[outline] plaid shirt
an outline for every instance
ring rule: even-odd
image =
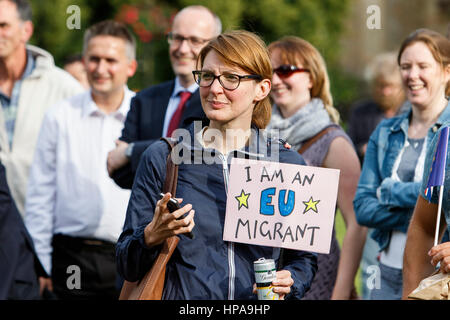
[[[10,97],[5,94],[0,90],[0,102],[2,106],[4,115],[6,131],[8,135],[10,148],[12,145],[16,116],[17,116],[18,106],[22,81],[31,74],[35,66],[35,60],[32,55],[28,50],[27,53],[27,62],[24,73],[21,78],[14,83],[13,89]]]

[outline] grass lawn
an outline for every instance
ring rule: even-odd
[[[336,237],[341,247],[342,247],[342,244],[345,233],[346,228],[345,225],[343,218],[339,210],[338,210],[336,215],[335,222]],[[361,296],[362,294],[362,288],[361,273],[361,269],[359,269],[355,280],[355,284],[358,295]]]

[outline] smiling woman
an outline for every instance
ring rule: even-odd
[[[367,148],[362,172],[354,202],[355,210],[359,223],[375,229],[371,236],[379,243],[381,253],[379,263],[381,274],[381,284],[379,289],[372,289],[371,299],[395,300],[402,298],[402,277],[403,259],[406,240],[406,233],[414,207],[416,203],[422,178],[427,147],[440,127],[450,119],[450,104],[447,99],[450,76],[450,41],[438,33],[427,29],[418,29],[405,39],[398,54],[398,61],[406,96],[412,106],[410,111],[396,117],[382,121],[371,136]]]
[[[173,70],[183,86],[187,88],[193,83],[192,72],[195,68],[197,57],[204,44],[216,36],[221,32],[221,27],[220,20],[216,18],[215,14],[204,7],[194,5],[183,9],[176,15],[173,22],[172,31],[168,34],[167,39],[169,43],[169,55]]]
[[[357,156],[350,139],[339,125],[339,112],[334,108],[330,88],[330,83],[325,62],[320,53],[312,44],[305,40],[294,36],[286,36],[274,42],[269,45],[270,56],[274,71],[272,78],[273,88],[271,94],[274,104],[272,111],[273,115],[268,129],[279,132],[281,138],[291,144],[293,149],[301,153],[308,165],[339,169],[340,176],[337,205],[341,212],[345,222],[346,228],[343,246],[341,251],[333,231],[330,254],[318,254],[318,271],[310,289],[303,299],[313,300],[344,299],[354,298],[354,279],[358,268],[366,230],[357,224],[352,204],[360,172],[360,168]]]
[[[407,98],[415,107],[428,109],[433,107],[446,106],[447,103],[445,97],[450,95],[450,86],[449,82],[450,72],[450,53],[446,51],[445,41],[449,41],[442,36],[425,30],[419,30],[407,39],[400,50],[398,57],[403,83],[406,90]]]
[[[447,122],[442,124],[441,129],[437,132],[428,149],[424,167],[425,172],[423,176],[420,191],[408,231],[404,255],[403,277],[404,281],[403,288],[403,298],[406,298],[418,285],[422,279],[435,271],[439,262],[441,274],[450,272],[450,243],[448,240],[448,234],[450,231],[450,201],[449,197],[442,197],[443,193],[438,197],[436,190],[437,188],[426,191],[430,184],[429,183],[430,175],[441,172],[435,159],[439,158],[437,150],[446,145],[449,141],[443,140],[444,134],[450,124],[449,119]],[[441,37],[436,37],[438,41],[422,41],[433,46],[428,46],[433,58],[440,64],[443,75],[449,75],[450,61],[450,41]],[[447,172],[443,181],[443,185],[439,187],[440,191],[449,190],[449,176]],[[450,94],[450,82],[447,76],[446,91],[447,99]],[[450,157],[446,156],[444,167],[448,170]],[[439,237],[443,243],[436,245],[437,240],[435,232],[439,232]],[[421,84],[412,86],[411,90],[421,90]],[[446,227],[447,239],[442,238],[442,231]],[[439,212],[439,198],[441,200],[442,210],[443,211]],[[445,221],[438,222],[437,218],[440,214],[442,221],[445,216]],[[412,36],[411,41],[417,37]],[[422,36],[425,40],[426,34]],[[440,222],[440,228],[438,228]]]

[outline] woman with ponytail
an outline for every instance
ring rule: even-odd
[[[352,202],[354,197],[360,173],[360,164],[351,140],[339,125],[339,113],[333,106],[329,80],[324,60],[315,47],[305,40],[297,37],[287,36],[269,45],[270,56],[273,69],[272,86],[271,96],[274,102],[271,121],[268,127],[273,133],[277,132],[281,138],[291,145],[293,150],[300,152],[308,165],[339,169],[340,175],[337,204],[346,224],[346,232],[341,251],[333,230],[333,235],[330,254],[318,254],[318,270],[310,290],[305,294],[304,299],[347,299],[356,298],[354,287],[354,280],[359,266],[366,235],[366,229],[358,225],[356,220]]]

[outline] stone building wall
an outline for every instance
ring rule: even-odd
[[[447,35],[450,19],[450,0],[352,0],[351,8],[346,23],[346,30],[343,35],[341,41],[341,57],[340,62],[346,71],[359,77],[363,77],[365,67],[371,59],[380,53],[387,51],[398,51],[400,44],[407,36],[411,32],[418,28],[429,28]],[[376,25],[376,12],[370,9],[374,8],[369,6],[375,6],[375,11],[379,9],[379,25]]]

